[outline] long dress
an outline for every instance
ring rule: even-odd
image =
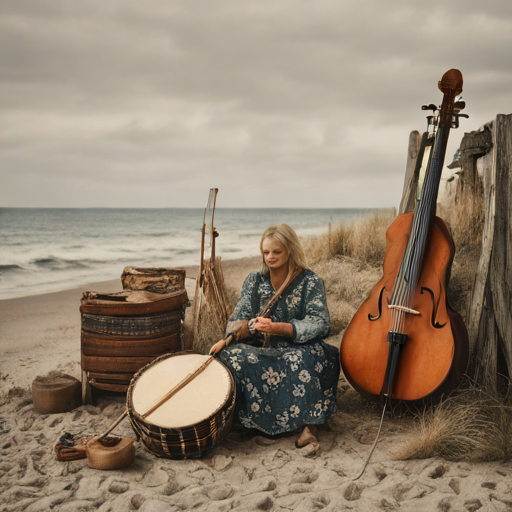
[[[323,281],[311,270],[303,270],[295,280],[289,285],[273,308],[270,315],[273,321],[290,323],[293,327],[293,338],[271,335],[268,347],[263,347],[263,334],[259,333],[244,340],[233,342],[219,353],[219,358],[230,370],[235,378],[237,395],[235,417],[235,422],[247,428],[255,428],[271,435],[294,431],[308,424],[323,424],[336,410],[336,393],[340,370],[338,349],[325,343],[323,339],[328,335],[330,323]],[[262,276],[258,271],[250,273],[243,285],[240,299],[229,321],[248,320],[255,318],[275,293],[268,276]]]

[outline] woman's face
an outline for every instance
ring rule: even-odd
[[[275,270],[282,268],[288,262],[289,256],[287,249],[280,243],[273,238],[269,237],[263,241],[262,245],[262,249],[264,261],[269,268]]]

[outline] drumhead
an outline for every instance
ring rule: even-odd
[[[180,428],[193,425],[204,420],[213,414],[225,404],[231,390],[231,378],[226,366],[214,359],[206,368],[182,389],[144,419],[144,421],[163,428]],[[176,386],[185,378],[196,370],[207,360],[209,356],[197,354],[179,354],[162,360],[152,366],[142,373],[133,384],[132,399],[132,406],[135,412],[142,416],[157,401]]]

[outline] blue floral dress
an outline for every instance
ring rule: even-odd
[[[324,343],[323,339],[328,335],[330,322],[323,281],[311,270],[303,270],[299,276],[289,285],[271,311],[272,321],[290,323],[293,327],[293,338],[271,335],[268,347],[263,347],[264,337],[261,332],[247,339],[233,342],[219,353],[219,358],[230,370],[235,378],[237,395],[235,421],[247,428],[255,428],[271,435],[294,431],[308,424],[323,424],[336,410],[336,391],[340,370],[338,349]],[[245,280],[239,301],[229,321],[248,320],[255,318],[275,293],[268,276],[263,276],[258,272],[252,272]]]

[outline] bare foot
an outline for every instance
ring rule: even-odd
[[[315,426],[311,425],[312,426],[305,426],[302,433],[295,443],[297,448],[302,448],[310,444],[315,444],[319,445],[317,438],[316,439],[317,430]]]
[[[305,446],[304,450],[302,453],[303,456],[307,458],[315,458],[320,452],[320,446],[318,442],[311,442]]]

